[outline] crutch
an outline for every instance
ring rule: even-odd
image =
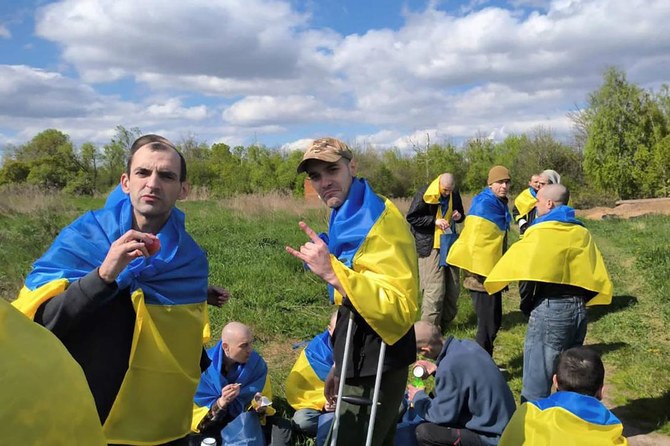
[[[336,446],[340,420],[340,415],[341,401],[360,406],[367,405],[372,405],[366,441],[366,446],[370,446],[372,442],[376,417],[382,373],[386,347],[386,343],[381,342],[374,388],[372,401],[366,398],[351,396],[343,396],[344,385],[348,363],[351,340],[352,327],[354,315],[353,311],[350,311],[345,342],[345,346],[337,399],[330,446]]]

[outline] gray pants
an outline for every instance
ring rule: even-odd
[[[457,313],[457,302],[460,291],[460,269],[453,266],[439,267],[439,250],[433,249],[428,257],[419,257],[418,261],[422,299],[421,320],[426,321],[440,327],[444,330],[455,317]]]

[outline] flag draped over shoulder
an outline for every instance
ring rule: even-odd
[[[247,409],[255,394],[259,392],[272,400],[272,392],[269,384],[267,364],[257,352],[253,351],[245,364],[236,364],[235,369],[226,376],[221,375],[222,366],[225,356],[222,347],[221,339],[214,347],[208,349],[207,353],[211,361],[210,365],[201,375],[194,398],[192,428],[194,430],[213,404],[221,395],[222,388],[229,384],[236,383],[241,384],[239,396],[229,404],[227,411],[232,417],[236,417]]]
[[[122,272],[116,280],[120,289],[130,288],[131,292],[141,288],[147,303],[170,305],[204,302],[206,298],[208,267],[204,253],[185,231],[185,215],[175,207],[165,225],[157,235],[162,245],[157,254],[148,258],[141,257],[133,260]],[[52,282],[65,280],[68,284],[84,276],[101,265],[113,242],[132,228],[132,206],[127,195],[118,188],[111,195],[104,208],[88,212],[63,229],[46,253],[33,264],[33,269],[26,279],[25,286],[30,292]],[[29,317],[35,314],[28,311]],[[17,302],[18,307],[24,302]]]
[[[522,218],[526,216],[535,208],[537,201],[537,193],[533,188],[529,187],[523,191],[515,198],[514,205],[518,211],[518,215],[514,219],[518,222]]]
[[[587,305],[610,304],[612,296],[612,285],[601,254],[587,229],[574,216],[574,210],[567,206],[559,206],[548,213],[536,219],[526,232],[524,238],[512,245],[488,276],[484,284],[489,293],[494,293],[504,288],[510,281],[533,281],[572,285],[598,293]]]
[[[0,385],[2,392],[0,407],[0,438],[3,444],[14,445],[40,444],[58,446],[103,446],[107,444],[104,437],[92,395],[88,387],[84,373],[61,343],[44,328],[31,322],[4,299],[0,299],[0,357],[2,361],[2,371],[0,375]]]
[[[472,273],[486,277],[502,255],[505,233],[509,228],[511,220],[511,215],[505,203],[496,197],[491,188],[486,188],[474,197],[461,234],[451,248],[447,257],[447,263],[464,269]]]
[[[615,416],[596,398],[572,392],[558,391],[548,398],[538,401],[524,403],[515,413],[504,431],[499,443],[500,446],[519,446],[523,445],[542,446],[581,444],[592,446],[612,446],[628,445],[627,441],[623,434],[623,427],[621,421]]]
[[[205,254],[185,230],[184,214],[175,208],[158,235],[162,247],[155,256],[135,258],[118,276],[117,283],[120,289],[129,288],[136,315],[135,326],[128,369],[111,410],[103,427],[109,443],[142,444],[163,443],[184,436],[190,429],[190,418],[193,396],[200,372],[199,365],[206,308],[208,266]],[[121,191],[119,186],[110,196],[104,208],[88,212],[63,229],[47,252],[35,262],[23,288],[13,305],[32,319],[41,304],[63,292],[69,284],[85,276],[102,263],[113,242],[132,227],[132,206],[127,195]]]
[[[329,226],[329,235],[323,237],[328,245],[334,271],[347,293],[348,298],[356,310],[382,339],[386,343],[393,346],[412,326],[418,308],[417,304],[419,289],[416,250],[413,237],[405,219],[392,202],[375,194],[365,180],[354,178],[346,201],[341,207],[332,211]],[[335,304],[342,304],[342,296],[331,288],[331,295]]]
[[[327,330],[312,339],[307,346],[300,354],[286,380],[286,398],[290,405],[296,410],[307,408],[322,410],[326,402],[324,394],[324,386],[325,380],[334,362],[329,332]]]
[[[436,219],[445,219],[449,221],[452,221],[453,205],[451,194],[445,197],[442,196],[440,192],[440,175],[436,179],[431,182],[423,196],[423,199],[425,203],[433,205],[437,204]],[[441,241],[441,236],[446,232],[439,227],[435,225],[433,241],[434,239],[433,248],[439,250]],[[450,228],[455,232],[455,227]]]

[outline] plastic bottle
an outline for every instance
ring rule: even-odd
[[[215,438],[209,437],[203,439],[200,445],[203,446],[216,446],[217,444]]]

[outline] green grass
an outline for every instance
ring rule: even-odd
[[[306,207],[304,211],[276,210],[266,214],[225,208],[218,202],[186,202],[180,205],[187,213],[187,229],[207,252],[210,264],[210,283],[227,287],[234,297],[221,309],[209,308],[215,339],[223,324],[236,319],[251,326],[256,336],[256,347],[269,363],[275,398],[275,406],[283,412],[290,411],[285,403],[283,383],[298,354],[292,347],[295,342],[308,339],[324,329],[333,308],[329,305],[325,286],[283,249],[286,244],[297,248],[307,239],[296,223],[302,218],[316,230],[326,230],[327,218],[325,210]],[[610,220],[586,223],[593,233],[603,254],[614,284],[615,296],[611,306],[590,308],[587,341],[602,353],[607,369],[607,403],[627,423],[635,424],[645,432],[670,433],[670,376],[666,371],[670,358],[670,339],[667,330],[670,320],[670,248],[668,241],[670,217],[651,216],[627,220]],[[60,202],[29,212],[0,209],[0,296],[11,301],[17,294],[32,262],[44,252],[60,229],[86,209],[101,206],[102,200],[63,198]],[[506,367],[508,381],[517,398],[521,388],[523,342],[527,321],[518,309],[519,300],[516,286],[504,295],[502,328],[496,341],[494,357],[497,363]],[[458,314],[448,334],[463,338],[474,338],[476,321],[467,291],[462,290]],[[259,198],[254,206],[263,209],[264,200]]]

